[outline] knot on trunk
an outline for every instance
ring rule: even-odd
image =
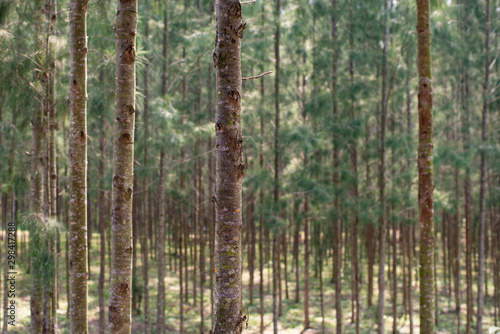
[[[231,7],[228,13],[230,15],[236,17],[241,17],[242,14],[241,9],[241,5],[239,0],[236,0]]]
[[[243,32],[246,27],[246,23],[242,23],[235,31],[236,35],[241,38],[243,37]]]
[[[117,188],[123,188],[125,184],[126,179],[124,177],[117,175],[116,174],[113,178],[113,186]]]
[[[229,101],[229,103],[237,103],[240,99],[241,98],[239,93],[237,92],[239,91],[231,91],[227,93],[227,97]]]
[[[131,201],[130,200],[132,196],[132,192],[133,192],[131,188],[127,188],[124,192],[124,196],[127,201]]]
[[[131,63],[135,62],[136,54],[134,45],[133,44],[129,46],[128,46],[123,53],[121,59],[122,57],[122,62],[126,64],[133,64]]]
[[[119,141],[123,144],[133,144],[133,142],[132,138],[129,134],[125,133],[120,136]]]
[[[133,105],[127,105],[123,107],[122,110],[123,113],[131,115],[134,114],[135,110]]]
[[[238,178],[242,178],[243,177],[245,168],[247,168],[247,165],[244,163],[240,162],[240,163],[237,168],[237,174]]]

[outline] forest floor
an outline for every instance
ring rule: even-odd
[[[300,302],[295,304],[295,273],[291,272],[292,255],[288,253],[288,281],[289,299],[286,298],[284,281],[282,289],[283,314],[280,318],[279,333],[298,334],[303,330],[303,299],[304,275],[300,272]],[[16,327],[9,326],[9,333],[28,333],[30,321],[29,296],[30,290],[30,277],[27,271],[27,259],[21,255],[17,264],[16,301]],[[89,310],[89,334],[98,333],[98,317],[99,313],[98,298],[99,254],[99,235],[95,233],[91,247],[91,273],[88,296]],[[456,333],[456,320],[453,294],[450,296],[444,286],[443,273],[438,271],[438,322],[435,333]],[[178,275],[170,270],[166,258],[166,320],[168,333],[178,333],[179,323],[179,286]],[[143,312],[138,312],[133,315],[133,333],[155,333],[157,293],[157,259],[152,259],[149,263],[149,331],[145,331],[145,318]],[[362,260],[360,333],[376,333],[377,324],[377,293],[376,274],[374,278],[374,293],[373,298],[374,306],[367,307],[366,263]],[[248,328],[244,333],[259,333],[260,324],[259,303],[259,277],[257,257],[255,276],[253,305],[250,302],[248,285],[249,279],[248,270],[244,270],[243,283],[244,287],[244,314],[249,314]],[[186,334],[200,333],[200,301],[199,277],[197,277],[197,303],[193,303],[193,268],[192,264],[189,268],[188,302],[184,303],[184,325]],[[335,333],[336,315],[334,305],[335,295],[334,286],[331,282],[331,258],[324,270],[324,293],[325,333]],[[69,333],[69,325],[67,315],[67,294],[65,240],[63,240],[60,261],[60,292],[58,314],[58,333]],[[320,285],[311,264],[310,295],[310,311],[311,329],[306,334],[321,333]],[[344,334],[355,333],[355,325],[351,321],[350,266],[348,262],[344,266],[342,285],[342,312]],[[265,309],[264,322],[266,334],[273,332],[272,315],[271,262],[264,264],[264,301]],[[409,333],[409,317],[403,315],[402,278],[399,274],[398,287],[398,312],[397,327],[399,333]],[[484,333],[494,324],[493,289],[490,278],[485,306]],[[207,276],[204,293],[205,334],[209,331],[211,313],[210,300],[209,260],[207,256],[206,267]],[[386,279],[385,326],[387,333],[392,332],[392,299],[390,293],[390,281]],[[418,282],[414,281],[413,298],[414,317],[413,315],[414,333],[419,333]],[[465,301],[465,272],[462,273],[461,331],[465,329],[466,306]],[[137,254],[137,266],[138,288],[143,289],[141,260],[138,249]],[[109,292],[109,259],[106,253],[106,269],[105,298],[107,306]],[[413,276],[415,281],[417,267],[415,264]],[[477,287],[474,283],[474,295]]]

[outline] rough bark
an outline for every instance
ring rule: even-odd
[[[115,31],[115,46],[116,50],[115,67],[115,114],[113,136],[113,148],[112,211],[111,219],[112,227],[111,272],[109,318],[110,333],[130,333],[131,327],[131,288],[132,242],[133,173],[135,105],[135,65],[136,61],[135,48],[135,38],[137,26],[137,0],[123,0],[118,2],[118,7]]]
[[[418,164],[419,184],[418,195],[420,230],[420,268],[419,272],[420,282],[420,333],[434,333],[435,321],[435,305],[434,300],[435,296],[434,249],[434,218],[433,195],[434,184],[433,179],[433,121],[432,108],[433,104],[431,82],[431,48],[429,0],[417,0],[417,26],[418,48],[418,59],[417,63],[419,83],[418,104],[419,125]]]
[[[216,3],[217,23],[215,50],[213,55],[216,75],[216,118],[215,122],[216,142],[216,189],[214,199],[216,220],[215,225],[215,280],[213,334],[232,333],[241,333],[243,325],[242,308],[241,262],[242,211],[242,180],[245,167],[242,160],[243,142],[241,122],[241,106],[242,88],[241,65],[241,39],[246,25],[242,21],[241,3],[237,0],[221,0]]]
[[[70,53],[71,59],[70,104],[69,152],[70,162],[70,228],[69,232],[70,242],[69,247],[70,277],[70,324],[72,333],[88,333],[87,304],[87,297],[88,293],[87,282],[88,273],[87,268],[88,259],[87,246],[87,118],[86,112],[87,92],[87,44],[86,21],[88,0],[72,0],[70,16]]]

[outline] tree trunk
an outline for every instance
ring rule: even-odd
[[[216,44],[214,54],[214,65],[216,69],[216,120],[215,124],[216,134],[216,190],[214,199],[216,216],[215,247],[215,270],[214,315],[213,334],[230,333],[241,333],[243,325],[242,307],[241,261],[242,211],[242,180],[245,167],[242,160],[243,142],[241,123],[241,105],[242,89],[241,66],[241,40],[246,24],[242,24],[241,5],[238,0],[222,0],[216,3],[217,21],[217,29]]]
[[[343,330],[342,323],[341,292],[342,238],[341,231],[342,223],[340,215],[340,197],[336,194],[334,201],[335,214],[334,223],[335,236],[334,249],[334,258],[333,275],[335,286],[335,298],[336,320],[336,333],[341,334]],[[339,123],[337,104],[337,73],[338,69],[337,32],[337,0],[332,0],[332,36],[334,52],[332,67],[332,86],[333,114],[334,122]],[[340,164],[339,151],[339,138],[335,134],[333,140],[334,146],[334,150],[333,154],[334,158],[334,162],[333,180],[334,186],[336,193],[340,186],[339,168]]]
[[[206,259],[205,252],[205,223],[206,217],[204,216],[204,212],[202,204],[202,200],[204,196],[203,185],[202,170],[203,160],[200,158],[198,165],[198,213],[198,221],[200,242],[200,258],[199,262],[200,268],[200,334],[204,334],[204,321],[205,317],[204,312],[204,288],[206,276],[205,269],[205,263]]]
[[[183,248],[183,239],[185,239],[183,233],[184,228],[186,228],[183,223],[182,205],[179,205],[179,218],[180,216],[179,222],[178,241],[179,269],[179,301],[180,329],[179,327],[180,334],[184,334],[184,312],[183,307],[184,301],[183,288],[184,290],[183,279],[183,264],[184,260],[183,251],[182,246]],[[182,181],[182,175],[181,177],[181,183]]]
[[[70,306],[70,320],[71,332],[88,333],[87,304],[87,296],[88,292],[87,283],[88,276],[87,229],[87,117],[86,113],[87,91],[87,37],[86,30],[87,0],[71,0],[70,31],[71,39],[70,44],[71,66],[70,99],[70,118],[69,141],[70,173],[70,229],[69,233],[70,241],[69,247],[70,275]]]
[[[163,149],[160,154],[160,177],[158,189],[158,203],[159,209],[158,230],[158,289],[157,312],[157,328],[156,332],[159,334],[165,334],[165,281],[164,283],[165,275],[165,218],[165,191],[164,186],[165,182],[164,169],[164,163],[165,153]]]
[[[106,235],[106,229],[107,213],[106,209],[107,207],[106,190],[103,188],[105,183],[105,164],[104,160],[106,156],[105,145],[105,137],[104,135],[105,129],[104,126],[102,130],[103,132],[100,142],[101,160],[99,164],[99,175],[101,182],[99,192],[99,221],[100,243],[100,270],[98,286],[99,302],[99,334],[105,334],[106,330],[105,307],[104,293],[105,271]]]
[[[141,214],[142,218],[141,221],[149,231],[151,237],[152,225],[150,212],[148,184],[148,149],[149,129],[148,124],[149,102],[149,61],[147,53],[146,56],[143,76],[144,94],[143,116],[144,128],[144,150],[143,148],[144,157],[143,164],[146,169],[146,174],[144,178],[144,185],[141,204],[142,204]],[[141,248],[143,265],[144,295],[144,329],[147,334],[149,331],[149,277],[148,273],[149,267],[149,243],[152,242],[152,238],[147,236],[146,230],[143,230],[141,242]],[[145,24],[144,37],[145,41],[149,41],[149,26],[148,19],[146,19]],[[145,0],[145,7],[148,8],[148,0]]]
[[[435,321],[435,305],[434,300],[435,296],[434,249],[434,217],[433,194],[434,185],[433,178],[433,131],[431,73],[431,48],[429,0],[417,0],[418,71],[419,83],[418,105],[419,125],[418,167],[419,181],[418,199],[419,207],[420,235],[420,321],[421,333],[434,333]]]
[[[353,183],[350,190],[351,194],[350,194],[354,201],[354,206],[351,212],[351,259],[352,267],[351,271],[352,291],[351,297],[353,305],[352,322],[355,322],[356,334],[359,334],[360,328],[360,317],[359,313],[360,309],[359,288],[360,282],[360,275],[358,265],[358,216],[357,212],[358,192],[357,148],[357,138],[355,137],[351,139],[350,151],[351,171]],[[350,92],[350,105],[351,109],[350,116],[353,123],[356,119],[355,105],[354,76],[354,62],[353,58],[354,46],[354,20],[353,13],[355,6],[354,1],[351,1],[350,10],[350,34],[349,38],[350,50],[349,58]]]
[[[165,0],[164,20],[163,43],[163,59],[162,90],[163,97],[167,94],[168,90],[169,79],[168,70],[169,66],[168,61],[169,61],[168,57],[169,43],[169,0]]]
[[[264,258],[263,260],[264,253],[263,249],[264,245],[264,225],[264,215],[263,211],[264,203],[264,195],[262,187],[259,191],[259,237],[259,270],[260,274],[259,287],[259,295],[260,327],[260,334],[264,334],[264,277],[263,268]],[[260,126],[259,149],[259,165],[261,169],[264,167],[263,148],[264,142],[264,117],[262,111],[260,114]],[[263,110],[265,93],[265,82],[264,78],[261,78],[260,95],[261,93],[261,110]],[[264,16],[264,9],[262,14]]]
[[[488,120],[487,120],[489,105],[489,85],[490,59],[489,55],[490,49],[490,32],[491,28],[490,15],[491,0],[486,0],[485,45],[485,69],[483,89],[483,94],[484,100],[482,114],[482,138],[483,148],[480,152],[481,157],[480,178],[480,194],[479,198],[480,204],[479,235],[479,254],[478,287],[477,329],[477,334],[482,334],[484,305],[484,297],[485,251],[485,226],[486,204],[486,173],[487,167],[485,146],[486,148],[488,137]]]
[[[38,105],[34,109],[34,113],[32,119],[32,132],[31,161],[30,192],[30,220],[29,231],[30,235],[29,242],[29,247],[31,251],[30,260],[31,286],[30,306],[31,322],[30,329],[32,334],[38,334],[42,332],[42,296],[41,267],[37,257],[33,256],[33,252],[37,247],[39,242],[35,237],[42,226],[43,213],[42,206],[42,199],[43,147],[42,143],[43,129],[43,110],[42,106]],[[37,0],[35,4],[35,24],[36,30],[35,43],[37,48],[41,48],[43,43],[41,30],[42,24],[42,17],[41,12],[43,8],[41,0]],[[35,79],[39,82],[41,77],[36,75]]]
[[[275,15],[275,42],[274,46],[275,62],[275,120],[274,143],[274,196],[273,213],[276,218],[280,215],[279,202],[280,181],[279,178],[279,158],[280,160],[279,152],[280,110],[280,41],[280,14],[281,7],[280,0],[276,0]],[[281,301],[281,283],[279,275],[280,264],[279,261],[279,248],[280,231],[279,227],[274,231],[273,246],[273,315],[274,333],[277,334],[278,330],[279,307],[281,304],[277,299],[278,297]],[[280,291],[275,291],[276,288]]]
[[[387,223],[386,220],[385,176],[386,164],[386,137],[387,113],[387,70],[389,39],[389,17],[388,0],[384,0],[384,19],[385,23],[383,48],[382,79],[382,104],[381,102],[380,139],[381,143],[380,150],[380,160],[379,183],[380,196],[381,214],[379,225],[379,264],[378,285],[379,289],[378,310],[378,334],[384,334],[384,322],[385,300],[384,294],[385,290],[385,266],[386,228]]]
[[[110,328],[110,333],[131,333],[131,307],[132,223],[134,142],[135,104],[135,38],[137,26],[137,0],[119,1],[116,21],[115,36],[116,57],[115,64],[116,77],[115,100],[115,115],[113,137],[114,150],[113,159],[112,224],[111,276],[109,316]]]

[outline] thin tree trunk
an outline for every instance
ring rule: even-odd
[[[335,213],[336,217],[334,219],[335,240],[334,247],[334,264],[333,268],[335,288],[336,329],[337,334],[342,334],[343,329],[342,324],[341,295],[341,279],[342,241],[341,228],[342,223],[340,215],[340,197],[336,194],[334,201]],[[335,50],[333,57],[332,68],[332,86],[333,114],[334,122],[339,123],[337,107],[337,70],[338,65],[337,42],[337,0],[332,0],[332,34],[333,46]],[[336,192],[340,186],[339,165],[340,167],[339,148],[339,139],[335,134],[333,139],[334,145],[334,162],[333,181]]]
[[[280,0],[276,0],[275,17],[275,42],[274,46],[275,62],[275,120],[274,143],[274,198],[273,209],[276,211],[272,213],[277,217],[280,215],[279,208],[279,193],[280,189],[279,170],[279,161],[280,157],[279,144],[280,118],[280,48],[280,14],[281,7]],[[279,308],[280,304],[278,298],[281,300],[281,283],[279,275],[280,264],[279,261],[279,248],[280,230],[278,226],[273,237],[273,324],[274,334],[278,334]]]
[[[487,120],[489,104],[489,89],[490,59],[489,55],[490,49],[490,32],[491,28],[490,15],[491,0],[486,0],[485,45],[485,69],[483,89],[483,94],[484,100],[482,114],[482,138],[483,148],[480,152],[481,159],[480,176],[480,192],[479,199],[480,203],[479,236],[479,251],[478,290],[477,326],[477,334],[482,334],[484,305],[485,256],[485,233],[486,199],[486,175],[487,165],[485,148],[487,144],[488,136],[488,120]]]
[[[183,306],[184,302],[183,287],[183,264],[184,260],[183,253],[183,240],[184,238],[183,231],[185,227],[183,221],[182,203],[179,207],[179,218],[180,216],[179,222],[178,243],[179,265],[179,288],[180,286],[179,293],[179,305],[180,313],[179,311],[180,319],[180,329],[179,327],[180,334],[184,334],[184,313]],[[182,181],[182,175],[181,177],[181,183]]]
[[[381,214],[379,225],[379,266],[378,285],[379,289],[378,310],[378,334],[384,334],[384,322],[385,300],[384,291],[385,293],[385,263],[386,231],[387,227],[386,216],[385,179],[386,161],[386,137],[387,113],[387,70],[389,39],[389,17],[388,0],[384,0],[384,19],[385,23],[383,48],[382,79],[382,93],[380,133],[380,139],[381,143],[380,150],[380,160],[379,183],[380,196]]]
[[[213,334],[230,333],[241,333],[243,325],[242,310],[242,293],[241,272],[242,202],[241,192],[243,174],[246,167],[242,160],[243,142],[241,123],[241,104],[242,90],[241,67],[241,40],[246,24],[242,23],[241,4],[236,0],[221,0],[216,3],[217,21],[217,34],[214,55],[214,65],[216,69],[216,87],[217,95],[215,128],[216,132],[216,191],[214,200],[216,216],[215,281]]]
[[[106,235],[106,223],[107,219],[106,214],[106,190],[103,188],[105,183],[105,164],[104,160],[106,156],[105,145],[105,138],[104,134],[105,128],[103,127],[102,131],[103,131],[100,143],[101,160],[99,163],[99,175],[101,182],[99,192],[99,221],[100,243],[100,272],[98,285],[99,303],[99,334],[104,334],[106,331],[105,306],[104,294],[105,272]]]
[[[32,132],[31,161],[30,192],[30,217],[29,234],[30,262],[31,284],[30,306],[31,322],[30,328],[31,334],[38,334],[42,332],[42,297],[41,264],[36,256],[33,255],[33,251],[39,247],[39,241],[35,236],[39,233],[38,229],[42,228],[43,213],[42,206],[42,199],[43,147],[43,108],[40,104],[34,107],[34,113],[32,119]],[[41,48],[43,43],[41,30],[42,24],[42,17],[41,13],[43,9],[42,0],[37,0],[34,5],[35,9],[35,23],[36,31],[35,40],[36,48]],[[36,80],[40,81],[39,75]]]
[[[131,333],[131,307],[132,223],[134,142],[135,102],[135,65],[136,61],[135,46],[135,38],[137,27],[137,0],[125,1],[119,1],[115,29],[116,64],[115,113],[113,137],[114,150],[113,159],[112,224],[111,276],[109,316],[110,328],[110,333]]]
[[[160,177],[158,189],[158,205],[159,209],[158,230],[158,288],[157,311],[157,319],[156,332],[159,334],[165,334],[165,255],[165,203],[165,187],[164,189],[165,180],[164,172],[165,168],[164,165],[165,153],[163,149],[160,154]]]
[[[352,140],[350,147],[351,172],[353,179],[353,184],[351,188],[351,197],[353,198],[355,205],[351,213],[351,251],[352,273],[351,277],[353,290],[352,293],[352,301],[354,305],[352,314],[352,321],[355,322],[356,330],[356,334],[359,334],[360,328],[360,304],[359,295],[360,275],[358,265],[358,216],[357,212],[358,192],[357,150],[356,137],[355,137],[350,140]],[[354,46],[354,20],[353,13],[355,6],[354,1],[352,0],[350,8],[350,31],[349,42],[351,51],[349,55],[349,65],[350,83],[351,87],[350,96],[351,111],[350,116],[352,121],[356,120],[354,83],[354,62],[353,58]]]
[[[143,72],[144,98],[143,114],[144,130],[144,150],[143,148],[144,158],[143,163],[146,170],[146,174],[144,178],[144,185],[142,197],[142,207],[141,214],[143,218],[141,221],[149,231],[151,236],[152,225],[151,216],[146,210],[150,209],[148,194],[148,175],[147,171],[148,163],[148,149],[149,129],[148,124],[149,102],[149,60],[146,54],[144,73]],[[150,236],[149,241],[147,235],[144,230],[142,234],[141,247],[143,264],[144,296],[144,329],[147,334],[149,331],[149,277],[148,273],[149,267],[149,242],[153,242]],[[149,24],[146,18],[145,23],[144,37],[147,42],[149,38]],[[147,9],[149,1],[145,0],[145,6]]]
[[[309,259],[310,255],[309,234],[309,216],[308,218],[309,204],[308,195],[304,193],[304,257],[304,329],[310,328],[309,307],[309,296],[310,274],[309,270],[310,268]],[[308,160],[306,154],[304,157],[304,165],[307,169]]]
[[[421,333],[434,333],[435,323],[435,300],[434,245],[434,217],[433,194],[434,185],[433,178],[433,131],[431,75],[431,49],[429,0],[417,0],[418,71],[419,85],[418,102],[419,124],[418,169],[419,177],[419,189],[418,194],[420,229],[420,312],[420,323]]]
[[[165,1],[164,19],[163,42],[163,58],[162,91],[163,97],[168,93],[169,77],[168,70],[169,66],[168,62],[169,60],[168,56],[169,46],[169,0]]]
[[[198,165],[198,212],[199,227],[200,247],[200,296],[200,333],[203,334],[204,332],[204,321],[205,317],[204,312],[204,286],[206,277],[205,268],[205,263],[206,259],[205,254],[205,223],[206,217],[203,215],[204,211],[202,205],[202,199],[204,196],[203,185],[202,170],[203,160],[200,158]]]
[[[259,208],[260,206],[259,215],[259,270],[260,274],[259,287],[259,295],[260,327],[260,333],[263,334],[264,332],[264,279],[263,266],[264,258],[263,260],[264,253],[263,249],[264,245],[264,232],[263,234],[264,226],[264,215],[263,211],[264,203],[264,195],[262,187],[259,191]],[[261,169],[264,167],[263,153],[264,135],[264,117],[262,111],[260,114],[260,137],[259,146],[259,165]],[[261,93],[261,107],[265,106],[264,105],[265,89],[265,83],[264,78],[261,78],[260,95]],[[264,11],[263,9],[262,15],[264,15]]]

